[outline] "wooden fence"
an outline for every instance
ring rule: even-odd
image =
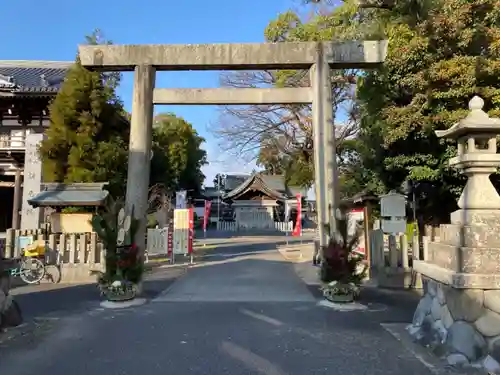
[[[99,241],[96,233],[78,233],[56,234],[48,234],[44,229],[36,230],[18,230],[8,229],[6,237],[3,252],[5,258],[14,258],[19,257],[21,251],[18,239],[22,236],[33,236],[35,240],[44,240],[47,246],[46,257],[47,264],[57,266],[61,282],[69,283],[78,282],[90,282],[95,281],[94,271],[100,271],[104,270],[104,248]]]
[[[293,231],[293,221],[285,222],[270,222],[269,226],[265,227],[248,227],[238,224],[238,222],[220,221],[217,224],[217,230],[222,231],[236,232],[237,231],[245,232],[252,231],[268,231],[289,232]]]
[[[373,230],[371,234],[371,260],[370,265],[371,273],[371,277],[376,279],[378,286],[390,288],[421,288],[421,283],[420,276],[412,270],[413,263],[413,259],[426,260],[428,257],[428,244],[430,239],[426,236],[422,237],[422,244],[419,243],[418,237],[413,237],[410,243],[406,235],[386,235],[380,230]],[[440,241],[437,237],[433,240]]]
[[[168,236],[169,228],[158,228],[156,229],[147,229],[146,246],[146,261],[148,261],[149,256],[168,255]]]

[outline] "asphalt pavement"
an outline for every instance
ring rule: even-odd
[[[171,374],[194,375],[243,375],[258,374],[267,375],[350,374],[419,375],[436,374],[384,328],[381,324],[394,322],[401,318],[382,303],[369,311],[339,312],[318,305],[318,299],[297,276],[291,263],[285,261],[276,250],[277,239],[254,243],[250,240],[216,248],[213,253],[174,282],[157,287],[155,293],[150,295],[150,302],[142,306],[123,310],[111,310],[89,305],[84,309],[65,311],[36,341],[12,350],[0,348],[0,374],[19,375],[84,375]]]

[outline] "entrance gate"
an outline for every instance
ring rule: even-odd
[[[79,46],[79,54],[82,66],[102,71],[135,71],[132,108],[126,202],[129,208],[134,207],[134,216],[143,223],[136,236],[136,242],[142,250],[144,246],[151,145],[153,110],[154,104],[240,105],[251,104],[312,104],[313,124],[315,180],[319,236],[319,246],[325,246],[329,235],[325,228],[329,225],[330,231],[335,231],[334,208],[338,199],[334,128],[331,97],[332,93],[330,68],[375,68],[384,62],[387,51],[387,41],[341,42],[297,42],[242,44],[160,45],[115,45]],[[310,69],[311,86],[300,88],[262,88],[228,89],[224,88],[168,89],[155,88],[156,71],[217,70],[266,70],[288,69]]]

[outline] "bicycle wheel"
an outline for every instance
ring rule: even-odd
[[[45,275],[45,267],[43,263],[39,259],[33,258],[27,258],[23,259],[20,265],[20,277],[25,283],[29,284],[33,284],[37,283],[41,281]]]

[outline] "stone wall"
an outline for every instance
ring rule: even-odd
[[[10,293],[11,279],[9,269],[13,266],[13,262],[9,260],[0,258],[0,335],[4,328],[12,327],[20,325],[23,321],[21,311],[19,307]]]
[[[437,355],[445,359],[450,365],[482,367],[496,373],[500,373],[500,290],[464,289],[457,289],[423,276],[423,281],[424,294],[415,312],[412,324],[407,329],[414,339],[430,349]]]

